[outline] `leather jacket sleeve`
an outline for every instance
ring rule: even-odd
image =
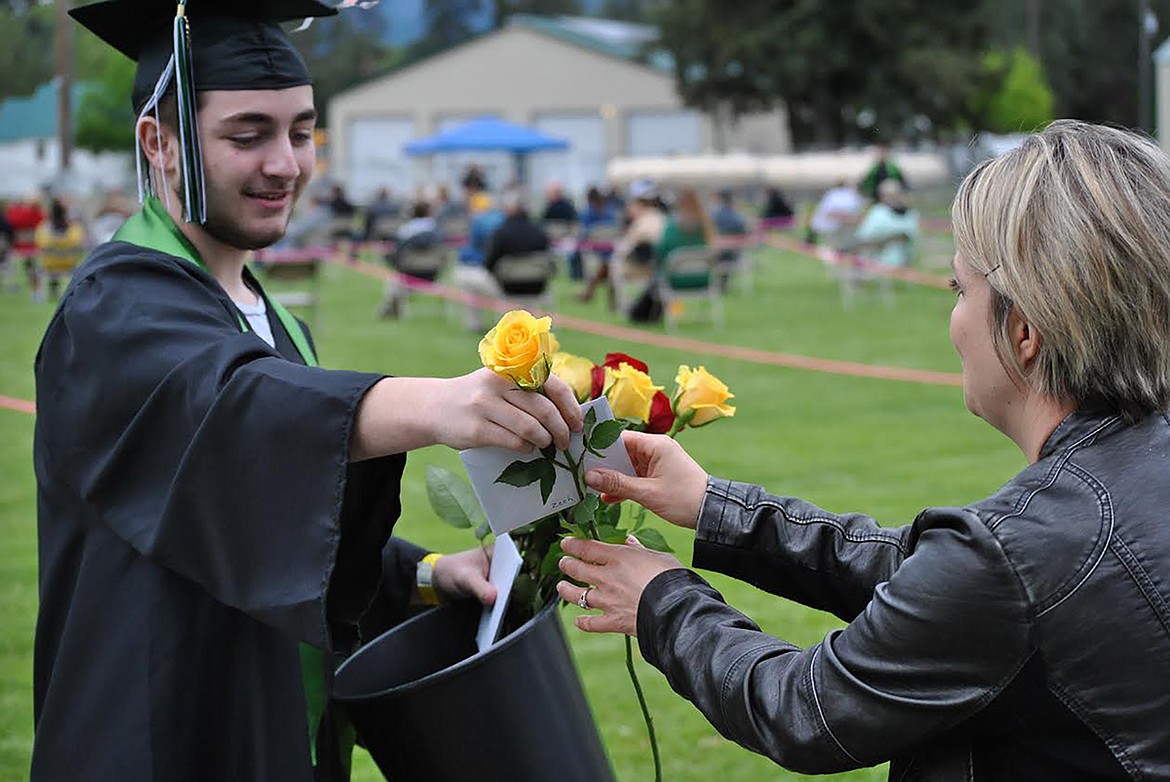
[[[907,531],[886,533],[900,537],[908,555],[859,553],[872,549],[897,551],[895,545],[874,544],[869,520],[830,514],[794,500],[771,497],[757,489],[712,482],[699,528],[719,544],[719,565],[726,573],[751,575],[774,591],[801,594],[815,602],[843,609],[869,580],[879,580],[885,568],[893,570],[888,580],[873,586],[870,600],[844,630],[831,632],[822,642],[804,650],[760,631],[753,621],[724,603],[721,595],[696,574],[683,568],[662,573],[649,584],[638,606],[637,632],[642,656],[665,674],[674,690],[693,702],[722,735],[797,772],[828,773],[877,764],[908,752],[980,710],[1013,679],[1032,649],[1030,611],[1018,580],[994,537],[972,511],[955,508],[925,510]],[[846,580],[845,600],[832,594],[833,577]],[[784,575],[796,574],[797,589],[787,589]],[[817,602],[817,584],[822,584],[830,595]],[[802,564],[816,576],[799,578]]]
[[[884,529],[871,517],[860,514],[835,515],[799,499],[773,497],[757,486],[711,478],[696,532],[693,566],[724,573],[771,593],[835,615],[849,622],[869,604],[877,584],[889,579],[906,555],[911,527]]]

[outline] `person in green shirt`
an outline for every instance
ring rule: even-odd
[[[687,247],[708,247],[714,245],[716,235],[712,221],[696,189],[687,188],[681,191],[674,211],[667,220],[662,235],[654,249],[655,259],[660,271],[668,275],[672,287],[685,288],[706,287],[709,281],[709,274],[688,273],[676,275],[671,273],[665,262],[674,250]]]

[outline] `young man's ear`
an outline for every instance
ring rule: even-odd
[[[147,115],[139,121],[136,130],[139,142],[152,168],[161,169],[169,178],[177,172],[176,154],[177,150],[177,138],[166,126],[161,124],[154,116]]]

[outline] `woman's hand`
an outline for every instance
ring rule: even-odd
[[[444,602],[465,597],[473,597],[486,606],[494,605],[497,590],[488,580],[490,562],[488,554],[481,548],[441,556],[433,563],[432,584],[437,596]]]
[[[558,582],[557,589],[559,596],[567,602],[580,604],[582,592],[586,589],[585,608],[599,610],[600,614],[578,616],[574,623],[583,631],[605,633],[618,632],[636,636],[637,611],[641,596],[647,584],[662,572],[684,567],[671,555],[646,549],[632,535],[625,545],[612,545],[598,541],[569,538],[562,539],[562,547],[567,555],[561,559],[559,566],[563,573],[579,582],[590,585],[584,588],[567,581]]]
[[[631,499],[674,525],[695,529],[701,509],[709,476],[682,448],[677,442],[667,436],[624,431],[622,437],[638,477],[631,477],[611,470],[595,469],[587,471],[586,483],[592,488],[602,493],[603,502],[614,502]]]

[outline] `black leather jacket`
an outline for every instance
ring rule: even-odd
[[[638,606],[638,635],[642,654],[727,737],[791,769],[807,773],[835,772],[891,760],[892,780],[1170,780],[1170,419],[1156,414],[1130,427],[1115,419],[1073,414],[1054,431],[1038,459],[992,496],[967,508],[928,508],[908,528],[884,529],[862,514],[835,515],[798,499],[773,497],[757,487],[713,479],[709,483],[695,542],[694,566],[718,571],[848,620],[848,626],[805,650],[763,633],[694,572],[671,570],[651,581]]]

